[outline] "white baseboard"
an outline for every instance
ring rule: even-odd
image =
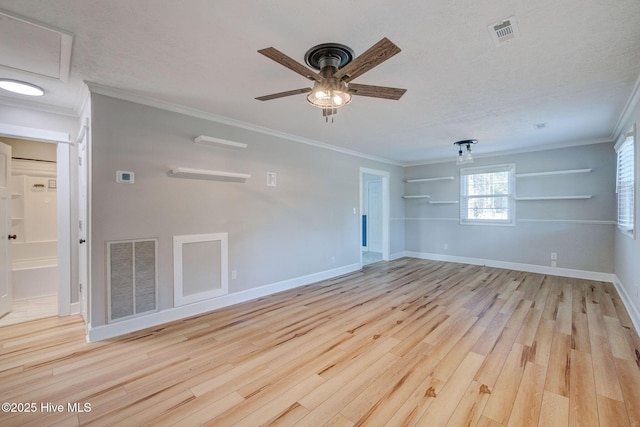
[[[611,273],[607,273],[554,267],[512,262],[464,257],[439,254],[406,251],[404,256],[422,259],[461,263],[507,269],[566,277],[608,282],[614,282],[615,275]]]
[[[151,314],[125,320],[109,324],[94,327],[88,326],[87,342],[93,342],[100,341],[184,318],[204,313],[269,295],[320,281],[329,279],[357,271],[363,267],[359,262],[349,265],[287,280],[247,290],[234,293],[204,301],[159,311]]]
[[[80,302],[70,303],[70,311],[69,313],[70,315],[79,314],[81,313],[81,309]]]
[[[633,300],[627,292],[625,287],[623,286],[618,277],[615,274],[613,283],[617,291],[621,298],[626,309],[629,314],[636,331],[636,333],[640,334],[640,312],[638,307],[634,305]]]
[[[401,251],[403,252],[399,252],[391,254],[389,258],[390,261],[396,260],[407,256],[406,253],[407,252]]]

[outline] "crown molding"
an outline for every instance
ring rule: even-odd
[[[617,141],[621,134],[627,130],[626,126],[632,114],[638,106],[640,102],[640,74],[637,79],[633,89],[623,109],[611,135],[611,140]]]
[[[488,153],[476,154],[474,151],[473,155],[474,159],[494,157],[504,156],[527,153],[540,151],[544,151],[581,146],[605,143],[612,143],[614,140],[607,138],[597,138],[588,140],[568,141],[555,144],[548,144],[541,146],[532,147]],[[427,165],[451,162],[455,164],[457,152],[453,152],[450,156],[424,161],[402,163],[401,167],[409,167]]]
[[[234,119],[168,102],[145,96],[135,94],[96,83],[85,81],[88,87],[90,92],[156,108],[181,114],[239,128],[300,143],[337,152],[348,155],[374,161],[397,166],[402,166],[402,164],[388,159],[363,153],[322,142],[298,136]]]
[[[78,114],[73,109],[35,102],[1,96],[0,97],[0,105],[3,105],[14,108],[18,108],[47,113],[72,117],[78,117]]]
[[[81,116],[86,107],[87,104],[90,100],[90,93],[89,89],[87,85],[83,83],[81,88],[77,95],[74,105],[74,110],[77,117]]]

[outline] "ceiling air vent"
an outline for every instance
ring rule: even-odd
[[[512,16],[498,23],[490,25],[488,28],[495,45],[499,46],[514,38],[519,35],[519,33],[515,16]]]

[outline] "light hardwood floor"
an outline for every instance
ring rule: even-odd
[[[36,403],[36,413],[0,413],[1,426],[54,425],[190,425],[409,426],[640,426],[640,341],[612,284],[475,266],[410,259],[372,265],[360,272],[99,343],[85,344],[82,322],[76,317],[52,318],[0,328],[0,402]],[[90,412],[69,412],[68,403],[90,404]],[[64,405],[60,413],[45,404]]]
[[[0,327],[48,317],[57,315],[58,311],[57,299],[57,295],[50,295],[48,296],[43,296],[14,300],[12,303],[12,311],[4,316],[0,318]]]

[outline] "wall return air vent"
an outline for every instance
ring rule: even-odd
[[[495,45],[499,46],[517,37],[519,34],[516,17],[512,16],[500,22],[493,24],[488,27],[489,33],[490,33]]]

